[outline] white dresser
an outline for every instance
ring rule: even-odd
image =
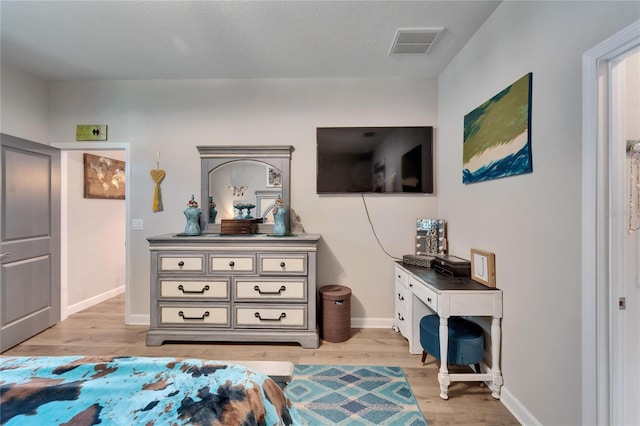
[[[188,237],[172,234],[148,238],[151,253],[150,326],[147,336],[147,346],[157,346],[166,341],[291,342],[298,342],[305,348],[318,348],[319,342],[316,315],[316,251],[320,236],[313,234],[279,237],[257,234],[245,236],[221,236],[214,233]]]
[[[419,354],[423,351],[420,342],[420,321],[423,316],[435,313],[440,317],[440,350],[441,358],[446,360],[448,351],[448,319],[452,316],[484,316],[491,317],[491,366],[483,368],[488,372],[481,374],[449,374],[446,362],[442,362],[438,377],[441,390],[440,396],[444,399],[448,399],[448,387],[451,381],[489,381],[494,399],[499,397],[503,380],[500,368],[501,320],[503,312],[502,291],[496,288],[489,288],[468,278],[449,277],[429,269],[396,262],[395,269],[395,323],[401,334],[408,340],[410,353]]]

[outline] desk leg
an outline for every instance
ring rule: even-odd
[[[448,387],[450,384],[450,380],[447,363],[448,357],[448,318],[440,317],[439,335],[440,345],[440,356],[441,364],[438,376],[438,380],[440,385],[440,397],[446,401],[448,398]]]
[[[503,380],[500,368],[501,333],[500,318],[494,318],[492,320],[491,330],[492,338],[492,363],[491,372],[493,379],[491,386],[492,392],[492,396],[496,399],[500,399],[500,393]]]

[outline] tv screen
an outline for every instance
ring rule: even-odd
[[[433,193],[434,188],[433,165],[433,127],[329,127],[317,128],[317,194],[370,193]]]

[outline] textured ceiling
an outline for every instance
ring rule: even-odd
[[[1,56],[3,60],[46,80],[258,78],[323,78],[436,77],[496,8],[501,1],[167,1],[14,1],[2,0],[0,4],[1,26]],[[398,28],[429,28],[444,27],[443,31],[428,54],[388,55]]]

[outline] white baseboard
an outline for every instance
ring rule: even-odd
[[[500,396],[500,401],[522,425],[530,426],[542,426],[542,423],[536,419],[530,411],[509,391],[507,387],[502,386]]]
[[[126,315],[125,322],[126,325],[142,325],[149,326],[150,324],[150,315],[138,314],[132,315],[134,314],[128,314],[130,315]]]
[[[394,318],[351,318],[351,328],[391,328],[394,324]]]
[[[67,306],[66,312],[66,316],[74,314],[97,304],[124,293],[125,291],[125,286],[121,286],[101,294],[95,296],[75,304]]]

